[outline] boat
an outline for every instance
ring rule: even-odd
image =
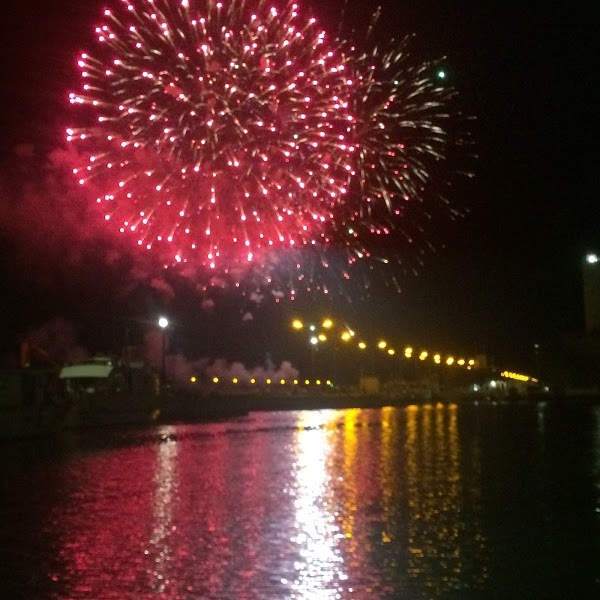
[[[89,360],[64,365],[58,375],[61,398],[61,403],[65,404],[66,412],[64,424],[65,428],[85,428],[109,425],[147,424],[157,420],[160,413],[160,387],[158,375],[148,364],[142,361],[119,361],[107,356],[97,356]]]
[[[160,392],[159,379],[154,369],[142,361],[120,361],[107,356],[97,356],[90,359],[66,364],[60,367],[32,367],[5,369],[0,370],[0,439],[9,439],[39,436],[61,431],[118,425],[142,425],[156,422],[160,414]]]

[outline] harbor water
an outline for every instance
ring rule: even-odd
[[[554,406],[551,401],[534,403],[436,404],[368,409],[256,412],[234,419],[210,423],[165,425],[133,430],[109,429],[0,444],[0,598],[36,600],[349,599],[427,599],[600,598],[600,405]]]

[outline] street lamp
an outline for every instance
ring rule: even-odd
[[[158,320],[158,324],[162,331],[162,342],[161,365],[161,382],[163,388],[166,382],[166,330],[169,324],[168,318],[161,316]]]
[[[316,336],[312,336],[310,339],[311,357],[311,379],[314,379],[315,375],[315,354],[316,346],[319,342],[319,340]]]

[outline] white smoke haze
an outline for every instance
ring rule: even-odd
[[[166,374],[168,378],[178,384],[186,384],[191,382],[192,377],[197,377],[205,371],[210,361],[206,358],[202,358],[194,360],[190,360],[179,353],[166,356]]]
[[[289,382],[298,377],[299,371],[288,361],[282,361],[279,367],[274,367],[266,368],[262,366],[251,368],[246,367],[243,363],[235,361],[230,363],[223,359],[217,359],[206,368],[206,373],[210,378],[217,377],[225,383],[232,382],[235,377],[240,384],[249,383],[254,379],[257,385],[264,384],[268,378],[275,382],[282,380]]]
[[[274,365],[249,367],[238,361],[229,361],[223,358],[211,359],[206,357],[190,360],[180,353],[170,353],[168,335],[164,338],[165,344],[165,369],[167,378],[176,384],[186,386],[191,384],[191,378],[195,377],[200,382],[209,382],[216,376],[222,384],[233,383],[233,378],[237,379],[240,385],[251,384],[251,379],[255,380],[257,386],[264,385],[268,378],[274,383],[283,380],[290,382],[298,377],[299,372],[290,361],[285,360],[278,366]],[[152,329],[144,335],[143,357],[158,371],[162,370],[163,348],[163,333]]]

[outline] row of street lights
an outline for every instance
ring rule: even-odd
[[[334,321],[328,317],[321,321],[320,327],[313,323],[307,325],[299,318],[292,319],[291,327],[296,331],[301,331],[307,328],[309,332],[309,342],[311,346],[311,363],[312,375],[314,379],[314,352],[317,345],[332,340],[334,344],[334,350],[337,350],[336,342],[339,340],[345,343],[350,343],[356,336],[355,331],[345,324],[336,331],[334,327]],[[426,350],[422,350],[417,354],[411,345],[403,348],[403,355],[407,360],[417,356],[420,361],[424,362],[428,359],[439,365],[443,363],[448,366],[456,365],[461,367],[465,367],[470,370],[478,365],[475,358],[457,358],[451,355],[444,356],[440,353],[431,353]],[[383,339],[379,339],[374,345],[378,349],[390,356],[396,355],[396,349]],[[356,347],[363,352],[370,346],[362,339],[356,343]]]

